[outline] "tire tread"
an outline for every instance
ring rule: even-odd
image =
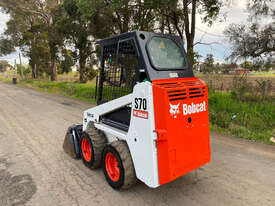
[[[90,168],[95,169],[100,167],[101,166],[102,154],[103,149],[106,144],[107,143],[106,138],[103,132],[97,129],[94,125],[95,124],[89,124],[89,126],[85,131],[86,135],[87,133],[90,138],[93,146],[94,163],[90,166]]]
[[[110,144],[119,154],[124,168],[124,182],[121,188],[121,189],[125,189],[129,188],[133,185],[136,184],[137,180],[134,166],[131,156],[127,143],[124,141],[115,141]]]

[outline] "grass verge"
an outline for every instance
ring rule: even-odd
[[[231,134],[237,137],[244,138],[252,140],[261,141],[268,143],[271,143],[269,139],[275,135],[275,99],[273,98],[268,101],[248,102],[243,102],[236,99],[231,93],[227,92],[219,92],[209,91],[209,108],[210,126],[211,130],[216,132],[221,133]]]
[[[30,88],[49,93],[55,94],[59,94],[64,96],[68,96],[73,98],[87,101],[95,103],[95,84],[89,83],[83,83],[63,82],[55,82],[40,80],[25,80],[23,81],[18,79],[18,83],[17,84],[18,86]],[[5,78],[0,76],[0,81],[11,83],[13,79],[9,78]]]
[[[59,94],[66,96],[67,96],[82,100],[96,102],[94,101],[95,93],[95,85],[93,84],[74,83],[72,82],[51,82],[47,81],[31,80],[26,80],[28,81],[19,82],[19,86],[23,86],[31,88],[50,93]]]

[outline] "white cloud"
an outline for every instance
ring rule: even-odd
[[[6,60],[10,63],[8,64],[14,65],[16,60],[17,65],[18,64],[20,63],[19,56],[19,51],[17,51],[11,54],[6,56],[0,57],[0,60]],[[22,56],[22,52],[21,55],[22,64],[28,64],[28,59]]]
[[[6,23],[9,19],[9,15],[5,14],[0,12],[0,33],[1,35],[4,31],[6,27]]]

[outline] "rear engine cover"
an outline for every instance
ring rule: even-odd
[[[155,117],[155,127],[158,135],[157,144],[158,170],[159,174],[159,181],[160,185],[171,181],[197,168],[202,166],[210,161],[209,125],[208,104],[208,98],[207,85],[202,81],[197,78],[182,78],[178,79],[157,80],[153,81],[153,93]]]

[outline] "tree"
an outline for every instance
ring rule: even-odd
[[[204,63],[206,66],[213,67],[214,65],[214,61],[213,54],[207,54],[206,59],[205,57]]]
[[[275,53],[275,40],[274,36],[275,32],[275,24],[268,25],[263,28],[260,27],[259,24],[253,23],[250,27],[243,25],[233,24],[229,26],[225,32],[225,34],[229,36],[229,40],[232,45],[232,49],[233,51],[229,57],[229,58],[233,59],[237,58],[254,58],[268,56],[273,56]]]
[[[60,68],[59,73],[68,73],[72,71],[72,68],[71,68],[75,63],[73,56],[72,51],[68,49],[63,49],[62,52],[62,58],[60,62]]]
[[[203,73],[209,73],[214,71],[214,61],[213,54],[207,54],[206,58],[205,58],[204,62],[201,67],[201,69]]]
[[[4,72],[7,71],[8,67],[12,67],[11,66],[8,62],[9,61],[4,60],[0,60],[0,72]]]
[[[166,30],[170,33],[175,33],[179,35],[181,39],[186,41],[187,48],[187,52],[191,66],[194,64],[194,47],[195,43],[194,43],[196,27],[196,15],[201,13],[203,22],[211,26],[217,18],[219,13],[222,6],[222,1],[216,0],[187,0],[179,1],[171,0],[167,0],[160,4],[159,11],[160,9],[159,15],[163,16],[162,28],[163,32]]]
[[[24,32],[25,32],[32,29],[31,28],[35,23],[36,19],[28,15],[24,12],[19,10],[11,10],[7,7],[3,3],[0,3],[1,7],[4,12],[9,13],[10,18],[8,22],[6,24],[7,27],[4,32],[2,36],[2,40],[0,43],[1,47],[4,51],[1,52],[2,54],[7,55],[11,53],[15,52],[15,47],[19,47],[21,51],[22,51],[24,56],[28,56],[33,63],[34,58],[33,57],[28,55],[28,54],[32,53],[32,49],[31,44],[23,44],[22,39],[23,41]],[[36,64],[32,65],[32,70],[33,78],[36,78]],[[35,45],[35,39],[33,39],[33,45]],[[8,43],[8,49],[7,47],[5,43],[5,42]]]
[[[257,70],[268,71],[271,69],[275,68],[275,58],[273,57],[269,57],[265,59],[259,58],[257,58],[253,60],[253,70]]]
[[[73,56],[79,63],[80,82],[87,82],[89,75],[90,70],[87,66],[87,59],[95,53],[94,42],[95,42],[94,37],[90,36],[93,32],[94,26],[93,22],[83,18],[78,8],[76,0],[64,0],[64,8],[66,12],[63,19],[59,23],[59,31],[63,33],[67,40],[74,48]]]
[[[48,40],[47,29],[44,25],[39,23],[40,22],[37,22],[32,25],[31,25],[30,29],[24,31],[20,40],[19,43],[21,50],[25,56],[29,57],[29,64],[31,65],[32,69],[32,78],[36,78],[40,76],[44,73],[48,74],[46,75],[51,75],[50,66],[50,50],[48,46]]]
[[[249,23],[248,25],[240,24],[231,24],[224,32],[228,37],[229,42],[232,44],[232,53],[228,58],[232,59],[247,58],[252,58],[274,56],[275,52],[275,37],[274,39],[275,31],[275,11],[274,6],[272,9],[273,0],[250,0],[248,6],[248,11],[250,12]],[[270,21],[272,22],[262,26],[263,21],[259,21],[263,19],[263,18],[274,19]]]
[[[0,3],[0,7],[2,7],[6,12],[10,14],[21,15],[21,18],[30,19],[31,22],[32,18],[37,19],[46,26],[47,40],[49,48],[50,53],[51,69],[51,73],[50,71],[52,81],[56,80],[56,73],[57,67],[56,67],[58,47],[63,44],[63,37],[59,35],[56,28],[56,24],[58,19],[62,16],[61,1],[49,0],[27,0],[29,1],[21,0],[2,0]]]
[[[196,27],[196,14],[201,14],[204,22],[210,25],[217,19],[222,4],[222,0],[181,0],[183,1],[175,0],[149,0],[145,1],[137,0],[100,0],[96,1],[84,0],[78,0],[78,4],[81,12],[84,17],[92,18],[99,14],[108,20],[100,27],[105,27],[109,32],[107,33],[116,34],[121,33],[136,29],[160,32],[165,33],[176,34],[180,36],[182,40],[186,41],[187,47],[187,51],[191,65],[191,67],[194,63],[194,58],[196,54],[194,52],[194,43]]]
[[[96,22],[99,27],[104,28],[113,34],[118,34],[130,31],[131,30],[142,30],[151,31],[154,26],[154,21],[156,18],[153,10],[157,4],[154,0],[148,0],[144,1],[140,0],[99,0],[95,1],[85,0],[77,0],[77,4],[81,13],[84,18],[91,20],[94,18],[104,18],[109,21],[105,21],[103,25],[98,22]]]
[[[274,57],[270,57],[266,59],[268,60],[265,61],[264,67],[266,71],[267,69],[267,71],[271,69],[274,69],[275,67],[275,58]]]
[[[33,79],[40,74],[42,70],[51,76],[51,80],[56,80],[57,63],[61,65],[64,71],[68,69],[72,59],[79,62],[80,82],[86,82],[89,76],[89,61],[95,63],[99,53],[95,46],[95,40],[134,30],[143,30],[174,34],[179,35],[186,44],[191,66],[195,63],[198,56],[194,51],[194,43],[196,27],[196,15],[201,14],[204,22],[210,25],[217,19],[223,0],[126,0],[65,0],[61,1],[51,0],[1,0],[0,6],[11,18],[7,25],[4,38],[0,42],[1,47],[0,52],[4,54],[14,51],[14,47],[19,47],[25,56],[29,56]],[[69,55],[61,52],[69,46],[73,53]]]
[[[49,68],[50,55],[49,51],[48,42],[47,28],[41,19],[35,16],[29,14],[24,11],[20,10],[19,11],[15,10],[10,10],[8,11],[10,18],[7,23],[7,27],[4,33],[4,37],[2,37],[4,41],[8,41],[11,49],[5,49],[5,54],[9,54],[15,51],[15,47],[19,47],[24,56],[29,57],[29,63],[32,69],[32,78],[36,78],[40,75],[45,72],[47,74],[51,75]]]
[[[1,37],[0,40],[0,56],[4,56],[9,54],[15,52],[14,44],[13,44],[12,40],[9,40],[11,39]]]
[[[249,70],[253,70],[253,63],[250,61],[245,61],[240,64],[241,67],[246,69]]]

